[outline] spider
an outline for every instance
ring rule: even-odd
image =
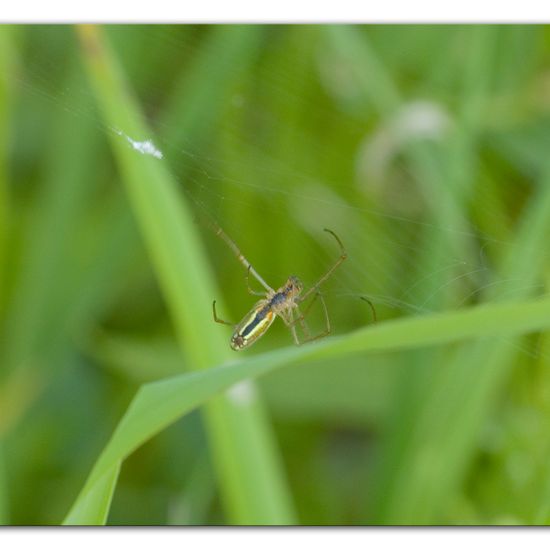
[[[303,283],[295,276],[289,276],[285,284],[276,290],[270,287],[247,260],[236,245],[220,227],[216,226],[214,231],[231,249],[246,269],[246,282],[249,293],[262,297],[237,325],[218,318],[214,299],[213,306],[213,316],[215,322],[232,326],[234,330],[230,343],[231,348],[237,352],[249,347],[259,339],[268,329],[278,315],[290,330],[296,345],[298,345],[325,337],[330,334],[331,330],[328,312],[323,296],[318,289],[332,274],[339,265],[348,257],[341,240],[331,229],[323,229],[333,236],[339,245],[341,255],[327,272],[308,290],[302,295]],[[312,336],[304,318],[319,297],[325,314],[326,327],[319,335]],[[251,273],[267,292],[257,292],[251,289],[249,279]],[[307,338],[303,341],[299,340],[296,329],[298,322]],[[307,306],[302,313],[299,306],[314,293],[314,298]]]

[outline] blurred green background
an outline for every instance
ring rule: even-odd
[[[511,300],[544,295],[549,282],[547,237],[550,229],[550,34],[546,26],[448,26],[183,25],[177,26],[105,26],[102,30],[130,94],[136,98],[164,164],[176,180],[180,200],[188,205],[221,295],[211,297],[226,302],[219,316],[237,322],[255,302],[247,292],[242,266],[208,227],[213,220],[225,229],[268,283],[277,288],[293,273],[311,286],[339,255],[334,242],[321,230],[328,226],[342,238],[350,257],[323,288],[334,334],[344,334],[374,321],[364,296],[374,303],[379,323],[392,318],[459,309],[487,301]],[[140,385],[194,368],[178,347],[172,319],[109,142],[118,139],[130,149],[126,128],[115,127],[102,116],[75,28],[69,26],[1,26],[0,43],[0,521],[9,524],[58,524],[67,513],[95,460]],[[542,524],[550,522],[550,379],[547,334],[317,362],[279,370],[258,380],[284,478],[298,524]],[[154,438],[125,460],[109,514],[108,524],[223,524],[236,521],[220,494],[213,451],[200,412],[193,412]],[[249,354],[257,354],[292,344],[290,333],[279,320]],[[315,331],[323,330],[323,310],[314,307],[308,319]],[[204,327],[219,332],[229,345],[230,327]]]

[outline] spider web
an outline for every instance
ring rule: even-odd
[[[504,226],[514,227],[530,194],[521,161],[505,163],[502,159],[510,148],[486,150],[478,138],[463,158],[469,161],[463,183],[469,189],[453,204],[460,216],[443,217],[433,190],[448,188],[445,155],[457,123],[456,114],[432,90],[419,100],[415,89],[394,114],[381,116],[363,96],[356,81],[334,51],[323,51],[323,40],[302,52],[299,31],[286,29],[263,30],[271,38],[259,41],[257,53],[213,109],[217,116],[199,138],[177,132],[181,121],[166,119],[161,112],[175,99],[170,94],[176,86],[175,78],[156,81],[154,73],[139,76],[140,57],[126,55],[127,37],[140,38],[144,62],[158,59],[162,68],[177,59],[174,73],[192,71],[195,58],[219,53],[208,39],[208,29],[141,26],[138,30],[110,29],[109,34],[156,134],[143,142],[127,135],[124,128],[107,128],[96,110],[86,78],[68,84],[60,73],[57,56],[63,56],[63,41],[54,38],[59,28],[41,30],[51,41],[43,54],[12,75],[23,95],[93,122],[99,133],[115,133],[139,154],[150,154],[169,165],[202,225],[220,275],[221,286],[228,282],[233,292],[241,276],[243,293],[230,299],[233,308],[248,298],[242,268],[228,249],[207,232],[208,220],[219,224],[238,245],[252,265],[273,288],[281,286],[290,274],[298,275],[308,289],[340,255],[338,249],[322,228],[331,228],[343,241],[349,257],[322,288],[335,327],[370,323],[371,313],[358,298],[367,297],[375,306],[379,320],[471,305],[483,300],[488,291],[513,295],[526,290],[524,281],[501,278],[495,266],[512,248],[514,232],[492,230]],[[496,174],[506,173],[519,183],[506,191],[504,208],[483,186],[496,170]],[[433,188],[425,182],[426,171],[419,168],[410,152],[418,148],[431,160]],[[542,294],[543,286],[538,284],[529,289],[532,294]],[[482,219],[476,209],[481,200],[484,210]],[[302,33],[315,32],[304,26]]]

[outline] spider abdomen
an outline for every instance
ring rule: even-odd
[[[262,300],[256,304],[236,327],[231,339],[230,347],[234,350],[239,351],[250,346],[259,338],[264,334],[273,322],[276,316],[271,306],[270,302],[266,300]]]

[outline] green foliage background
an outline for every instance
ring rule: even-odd
[[[545,524],[550,522],[550,410],[548,260],[550,225],[550,36],[546,26],[446,26],[184,25],[180,26],[1,26],[0,42],[0,521],[9,524],[107,523],[112,524]],[[241,265],[207,227],[212,220],[224,227],[270,284],[278,287],[291,272],[311,286],[339,253],[321,229],[329,226],[343,239],[350,257],[324,289],[335,336],[297,349],[281,322],[251,350],[238,355],[228,350],[229,329],[211,321],[211,300],[217,299],[222,317],[235,320],[252,306]],[[137,141],[151,140],[163,153],[162,161],[134,150],[125,135]],[[360,295],[373,301],[379,321],[375,324]],[[312,312],[312,327],[322,330],[322,313]]]

